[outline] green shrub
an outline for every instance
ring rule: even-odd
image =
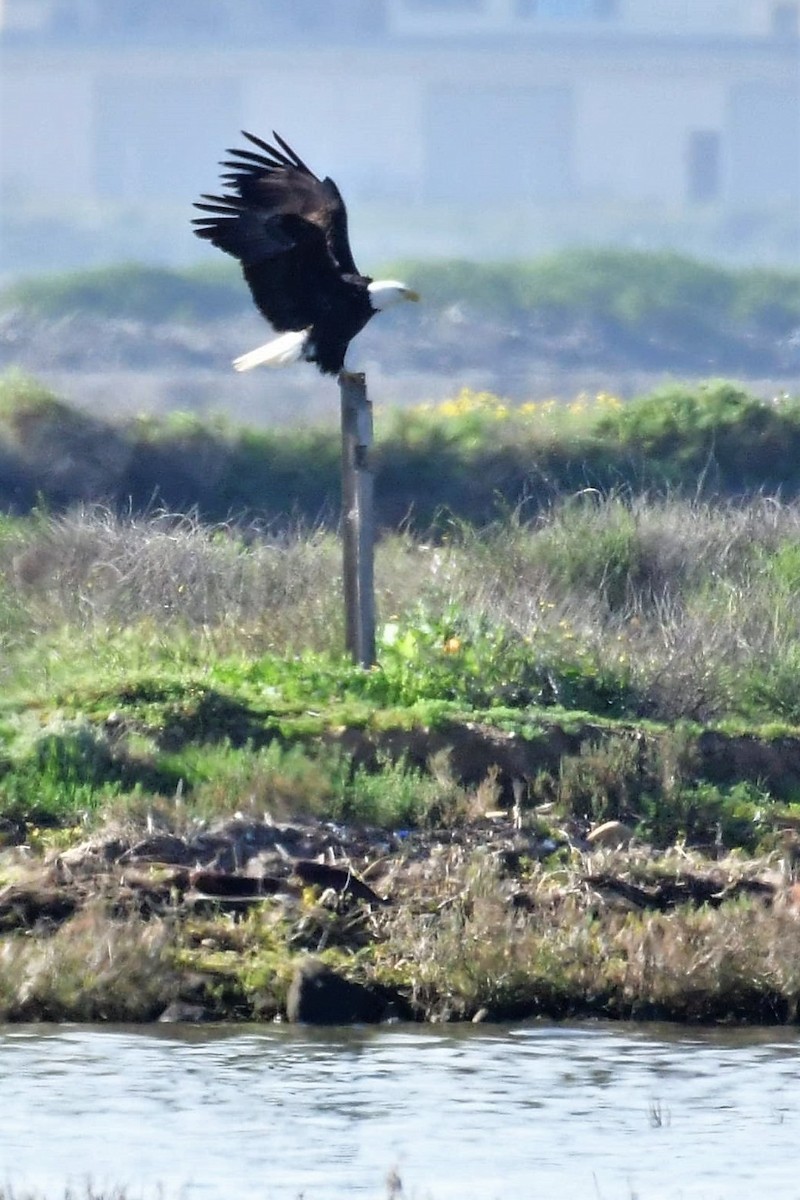
[[[625,711],[631,699],[627,664],[618,662],[616,670],[602,662],[586,647],[579,643],[565,621],[560,628],[543,628],[530,636],[520,636],[513,629],[454,606],[435,616],[420,609],[403,620],[386,622],[379,639],[379,670],[364,680],[364,692],[387,705],[409,705],[423,699],[446,699],[477,708],[553,705],[619,714]]]
[[[728,270],[674,253],[585,248],[565,250],[529,263],[482,263],[460,260],[397,263],[391,268],[402,277],[412,278],[428,302],[437,305],[468,301],[470,308],[499,312],[526,311],[555,326],[589,319],[631,330],[647,327],[662,333],[687,337],[697,343],[711,327],[720,333],[737,321],[784,336],[800,321],[800,274],[761,269]]]
[[[670,790],[669,795],[645,795],[642,799],[638,829],[642,836],[660,846],[669,846],[679,840],[708,849],[716,844],[720,849],[735,847],[754,852],[770,827],[764,819],[770,804],[770,797],[754,783],[743,781],[728,788],[721,788],[710,783],[685,784]]]
[[[738,323],[751,330],[785,337],[800,321],[800,274],[759,268],[732,271],[673,253],[588,248],[565,250],[531,262],[485,263],[463,260],[409,260],[389,265],[384,272],[413,280],[429,306],[444,307],[456,303],[500,316],[528,312],[540,323],[556,328],[588,320],[631,332],[643,330],[698,346],[711,334],[724,339]],[[6,287],[0,294],[0,308],[21,307],[33,313],[52,317],[77,312],[155,320],[212,318],[234,314],[249,307],[248,293],[234,264],[224,262],[180,270],[125,264],[23,280]]]
[[[230,315],[244,309],[248,302],[247,292],[237,271],[227,264],[214,268],[192,269],[180,271],[136,264],[120,265],[23,280],[6,287],[0,295],[0,308],[21,307],[38,316],[57,316],[78,312],[108,317],[138,318],[152,321],[205,319]]]
[[[43,730],[35,739],[28,753],[17,762],[7,762],[0,776],[0,813],[5,819],[23,823],[46,824],[71,824],[83,814],[97,809],[102,801],[119,791],[119,770],[114,761],[107,738],[86,720],[78,720]]]
[[[696,497],[760,492],[792,496],[800,489],[800,404],[796,399],[768,405],[732,383],[717,381],[692,387],[676,385],[624,405],[606,394],[561,405],[551,402],[514,407],[486,393],[462,392],[452,401],[399,414],[386,423],[374,450],[376,516],[379,527],[443,530],[458,518],[482,525],[522,505],[529,517],[571,494],[633,496],[641,493]],[[329,520],[340,506],[340,438],[333,428],[274,431],[237,430],[221,420],[182,414],[111,424],[70,407],[36,382],[13,375],[0,382],[0,503],[15,511],[95,500],[140,511],[159,505],[175,512],[197,511],[205,520],[225,521],[250,516],[282,523]],[[614,593],[613,573],[636,551],[636,538],[620,517],[613,535],[618,542],[606,577]]]
[[[762,489],[796,491],[800,483],[800,405],[795,401],[772,406],[765,404],[739,386],[725,381],[713,381],[695,386],[670,385],[600,418],[595,432],[602,439],[608,438],[647,461],[660,462],[676,487],[688,488],[693,478],[698,492],[708,487],[730,493]]]
[[[698,764],[680,730],[659,744],[631,735],[613,735],[599,742],[586,742],[578,755],[566,755],[562,760],[558,780],[546,785],[540,779],[538,789],[552,790],[562,811],[591,825],[615,819],[636,827],[639,838],[663,848],[682,840],[694,846],[728,848],[740,846],[753,853],[770,828],[766,815],[774,802],[768,793],[754,782],[742,781],[726,788],[697,778]]]

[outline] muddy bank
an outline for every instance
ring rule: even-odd
[[[547,719],[540,714],[520,732],[477,721],[442,721],[436,728],[418,727],[377,731],[351,728],[326,736],[327,742],[341,746],[356,764],[375,770],[382,759],[403,761],[422,770],[436,755],[446,755],[450,771],[461,784],[474,785],[495,769],[505,799],[511,802],[514,779],[528,781],[545,772],[557,777],[565,757],[579,756],[585,747],[605,747],[614,742],[630,748],[634,768],[644,777],[665,754],[680,756],[680,766],[697,778],[722,786],[744,781],[758,784],[777,799],[790,800],[800,792],[800,738],[787,730],[767,737],[754,732],[735,733],[686,725],[677,730],[617,721],[597,722],[577,716],[569,721]]]

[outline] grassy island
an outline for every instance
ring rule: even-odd
[[[286,1015],[308,962],[361,989],[377,1019],[492,1020],[586,1014],[699,1021],[795,1022],[800,998],[800,505],[796,499],[800,401],[759,401],[732,383],[679,388],[621,406],[610,395],[511,408],[496,397],[463,393],[447,405],[397,414],[378,450],[378,486],[384,521],[377,553],[379,664],[363,672],[342,659],[340,552],[334,529],[302,517],[319,501],[319,464],[335,479],[335,432],[254,435],[193,421],[104,428],[25,379],[4,382],[0,434],[8,492],[0,539],[0,1020],[264,1020]],[[276,481],[297,503],[295,516],[263,505]],[[157,475],[160,495],[182,481],[169,508],[140,502]],[[206,504],[212,477],[229,515]],[[430,508],[407,509],[415,486]]]

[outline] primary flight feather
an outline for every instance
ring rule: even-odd
[[[315,363],[323,373],[336,374],[343,369],[348,344],[378,311],[402,300],[417,300],[419,296],[404,284],[394,280],[376,281],[359,273],[350,250],[345,203],[331,178],[319,179],[276,132],[274,146],[243,130],[244,136],[258,149],[228,149],[232,158],[223,162],[225,190],[222,195],[203,195],[195,206],[205,215],[194,219],[195,233],[239,260],[256,305],[280,336],[233,361],[237,371],[263,365],[279,366],[302,359]]]

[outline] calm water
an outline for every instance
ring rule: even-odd
[[[535,1025],[516,1028],[451,1030],[406,1027],[327,1034],[282,1027],[204,1030],[60,1027],[0,1029],[0,1183],[61,1198],[66,1183],[82,1188],[88,1176],[97,1189],[126,1184],[132,1197],[183,1197],[187,1200],[292,1200],[304,1191],[307,1200],[384,1196],[387,1170],[398,1168],[408,1198],[551,1200],[703,1197],[736,1200],[800,1198],[800,1035],[792,1031],[686,1032],[664,1026]]]

